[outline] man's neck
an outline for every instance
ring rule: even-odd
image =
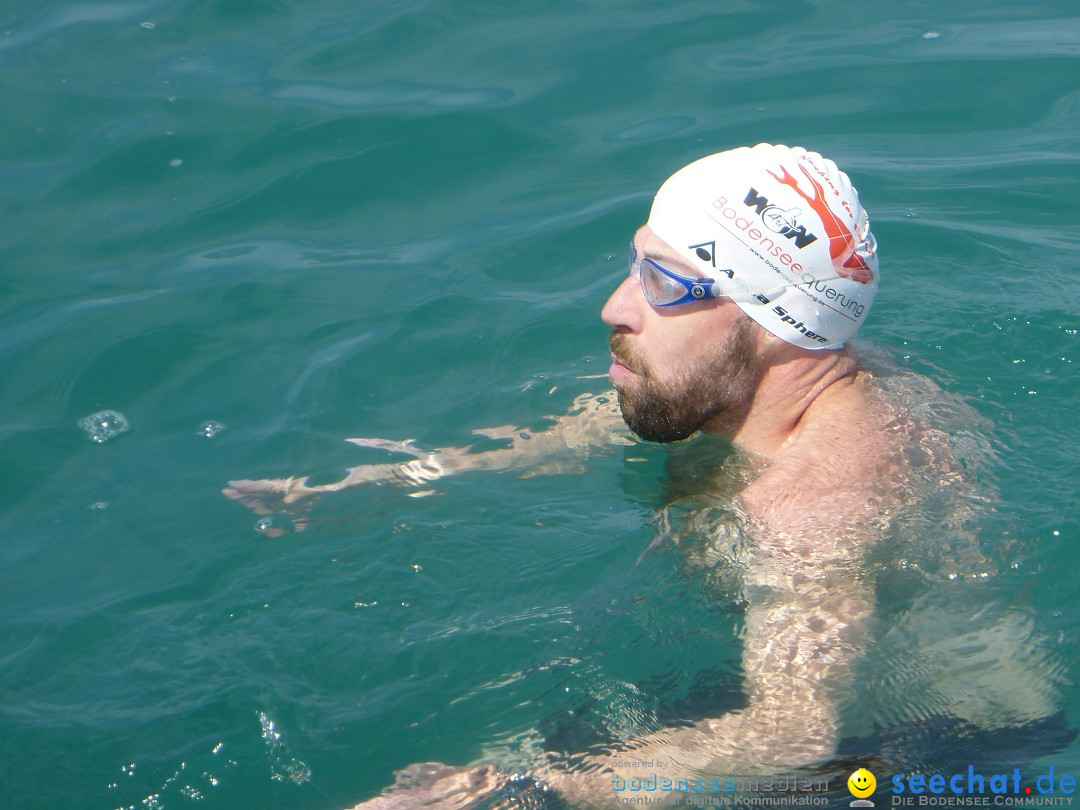
[[[819,416],[828,412],[834,403],[838,403],[854,393],[852,386],[859,368],[857,359],[849,348],[839,351],[781,351],[775,361],[767,366],[745,419],[732,437],[733,442],[743,450],[774,459],[796,440],[801,432]],[[721,429],[719,425],[708,425],[706,429]]]

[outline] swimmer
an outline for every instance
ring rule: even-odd
[[[611,376],[618,407],[603,397],[583,397],[548,430],[534,434],[507,427],[483,434],[512,441],[508,448],[480,453],[457,447],[423,453],[409,444],[357,438],[357,444],[412,453],[412,463],[357,466],[340,482],[316,486],[302,478],[232,482],[225,493],[259,511],[363,483],[389,481],[416,487],[465,470],[556,469],[594,446],[628,439],[614,427],[619,416],[641,440],[675,443],[699,432],[722,434],[755,463],[755,474],[734,502],[753,547],[744,571],[746,602],[743,660],[745,707],[689,726],[657,730],[575,758],[571,766],[554,758],[536,765],[528,778],[507,776],[486,765],[461,768],[429,763],[400,772],[397,784],[359,808],[467,807],[471,801],[518,789],[557,791],[573,806],[621,807],[613,786],[785,769],[823,762],[833,754],[839,738],[841,702],[850,694],[854,669],[868,640],[874,601],[864,562],[869,549],[882,537],[905,475],[905,444],[911,441],[912,422],[903,409],[880,390],[849,344],[871,309],[879,278],[876,244],[855,188],[833,162],[805,149],[763,144],[707,156],[677,171],[657,192],[647,222],[631,238],[629,272],[602,308],[601,318],[610,328]],[[656,800],[675,798],[670,789],[653,791]]]

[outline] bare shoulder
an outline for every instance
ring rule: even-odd
[[[887,505],[903,472],[903,450],[910,424],[905,409],[880,391],[869,374],[861,372],[852,383],[810,414],[800,432],[740,497],[752,527],[759,536],[800,534],[833,540],[839,537],[870,539],[875,518]]]

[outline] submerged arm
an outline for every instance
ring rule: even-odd
[[[705,780],[777,772],[826,760],[834,753],[839,733],[840,706],[850,691],[854,667],[864,647],[873,608],[872,592],[862,570],[861,556],[875,535],[869,522],[837,507],[845,498],[833,491],[836,501],[809,504],[797,497],[777,508],[770,498],[770,515],[752,516],[757,493],[748,490],[744,499],[757,542],[756,552],[745,573],[747,602],[743,656],[745,708],[687,726],[664,728],[574,759],[571,765],[552,760],[532,772],[576,808],[611,808],[627,806],[625,799],[649,797],[659,803],[677,798],[680,790],[701,790]],[[478,800],[505,792],[509,778],[495,775],[490,767],[449,770],[454,775],[423,786],[425,805],[414,804],[418,794],[406,789],[392,790],[356,809],[473,807]],[[850,493],[869,508],[865,493]],[[809,513],[793,511],[800,505],[813,507]]]
[[[801,450],[791,450],[739,495],[748,530],[755,542],[752,557],[744,573],[747,603],[743,656],[745,707],[689,726],[664,728],[563,764],[556,757],[533,772],[575,807],[623,807],[627,799],[648,797],[659,803],[675,799],[680,790],[702,791],[702,780],[776,772],[825,760],[833,754],[838,740],[842,704],[850,690],[854,669],[864,649],[873,610],[873,595],[864,562],[867,550],[882,534],[889,496],[884,492],[890,463],[882,453],[854,453],[839,463],[814,443]],[[387,794],[360,808],[409,807],[409,791]],[[459,792],[460,804],[429,804],[433,807],[472,807]]]
[[[755,548],[744,575],[747,604],[743,656],[745,708],[686,727],[662,729],[635,739],[617,749],[586,757],[584,769],[544,775],[559,791],[586,806],[618,806],[618,797],[646,796],[655,776],[655,798],[671,796],[679,781],[766,773],[819,762],[833,755],[838,741],[841,705],[849,693],[855,665],[864,651],[873,609],[873,595],[864,564],[866,551],[882,535],[884,500],[877,491],[883,468],[880,457],[868,454],[846,465],[832,464],[815,452],[791,452],[741,493],[740,499]],[[633,779],[643,786],[637,794],[613,790]]]
[[[872,606],[869,590],[857,579],[818,575],[807,560],[765,559],[752,567],[743,658],[747,707],[685,727],[663,728],[602,751],[575,758],[574,764],[542,765],[533,771],[547,790],[555,790],[575,808],[611,808],[627,806],[626,799],[650,797],[658,804],[678,796],[680,790],[707,790],[704,780],[776,772],[825,760],[833,753],[837,741],[840,703],[847,692],[867,629]],[[515,779],[495,772],[489,765],[460,768],[432,765],[411,767],[412,772],[427,767],[434,777],[412,786],[399,775],[398,786],[353,810],[404,810],[422,806],[441,809],[479,807],[479,802],[512,792]]]
[[[747,605],[743,656],[745,708],[698,722],[689,727],[660,729],[603,752],[587,756],[580,767],[562,771],[549,770],[542,775],[558,791],[584,806],[616,806],[619,797],[646,796],[664,797],[691,786],[689,781],[772,772],[826,760],[834,752],[838,737],[840,706],[851,684],[854,665],[860,655],[872,611],[872,597],[868,586],[849,565],[763,549],[747,574]]]
[[[235,500],[240,500],[260,514],[270,512],[275,504],[288,505],[312,496],[338,491],[368,483],[416,487],[447,476],[470,470],[506,471],[511,470],[526,470],[534,474],[566,472],[588,448],[628,442],[613,391],[603,395],[584,394],[576,398],[569,413],[555,418],[552,427],[538,433],[509,426],[475,430],[473,434],[511,442],[509,447],[477,452],[471,446],[441,448],[431,451],[423,451],[413,446],[411,440],[400,442],[370,438],[354,438],[346,440],[359,446],[405,453],[415,457],[409,462],[365,465],[350,468],[341,480],[327,484],[311,485],[307,477],[230,481],[223,494]]]

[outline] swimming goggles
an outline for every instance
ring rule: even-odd
[[[696,301],[711,299],[724,295],[718,282],[710,278],[689,278],[667,268],[650,258],[637,256],[635,244],[631,243],[630,250],[630,275],[639,280],[644,294],[649,303],[658,307],[674,306]]]
[[[744,282],[736,278],[732,270],[718,270],[728,278],[720,281],[710,278],[690,278],[663,266],[651,258],[638,256],[635,245],[631,241],[630,250],[630,275],[638,280],[647,301],[655,307],[666,307],[722,297],[726,297],[741,303],[770,303],[781,296],[787,289],[813,283],[841,280],[841,276],[835,275],[811,279],[811,281],[788,281],[765,290],[752,289]]]

